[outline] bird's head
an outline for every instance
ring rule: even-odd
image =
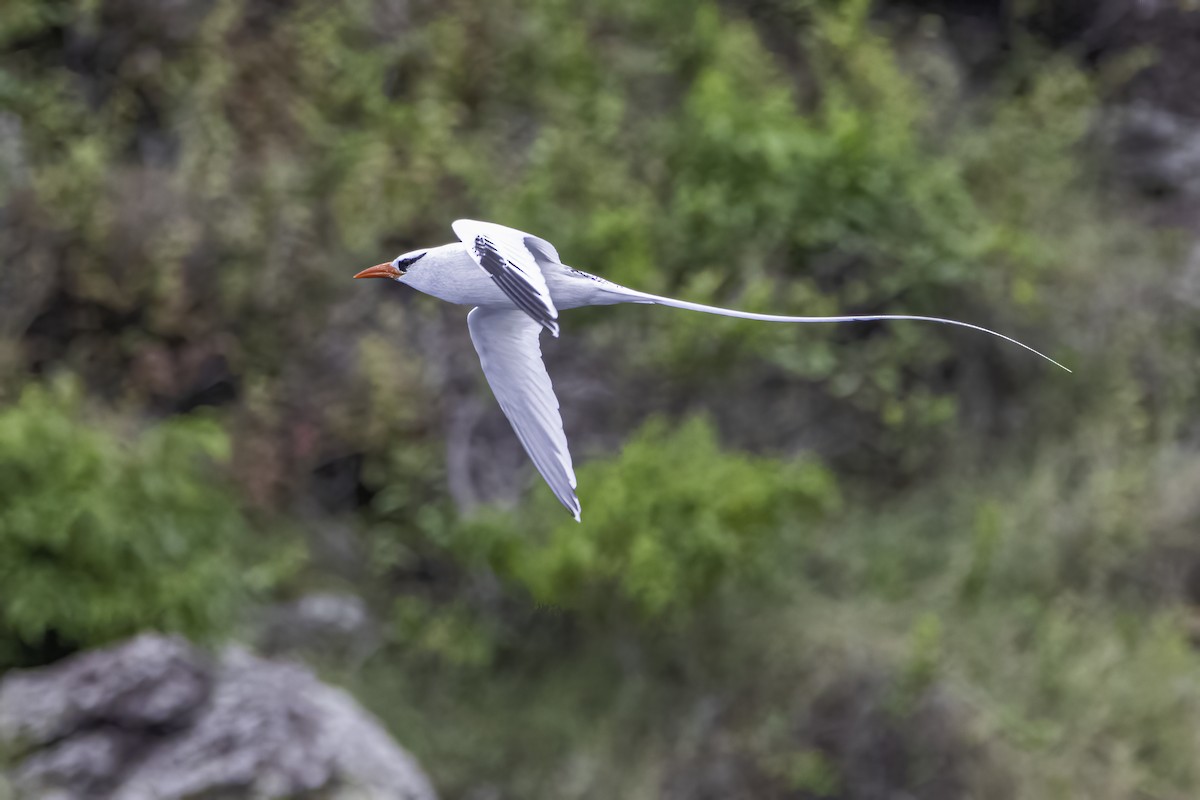
[[[391,261],[367,268],[354,276],[356,278],[383,278],[400,281],[414,263],[426,255],[427,250],[423,249],[402,254]]]

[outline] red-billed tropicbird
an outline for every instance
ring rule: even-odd
[[[1068,369],[1042,353],[1007,336],[970,323],[934,317],[896,314],[806,317],[759,314],[698,304],[636,291],[563,264],[554,246],[537,236],[497,224],[470,220],[457,220],[452,227],[460,242],[408,252],[358,273],[355,278],[389,278],[451,303],[474,306],[467,316],[468,328],[489,384],[523,446],[559,501],[579,520],[581,506],[575,494],[576,481],[556,397],[541,357],[539,337],[543,328],[559,336],[558,310],[587,306],[632,303],[656,304],[751,320],[797,323],[915,320],[961,326],[996,336],[1034,353],[1061,368]]]

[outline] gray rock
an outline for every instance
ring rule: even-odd
[[[377,648],[380,639],[376,624],[362,599],[354,595],[329,593],[313,593],[289,603],[271,607],[263,615],[256,638],[257,650],[272,656],[292,656],[341,659],[352,662],[360,661]]]
[[[135,639],[119,647],[74,658],[52,668],[11,674],[0,685],[0,741],[42,745],[64,738],[97,722],[127,730],[140,730],[182,722],[204,702],[212,687],[212,666],[182,638],[144,636]]]
[[[16,758],[10,777],[18,798],[106,798],[110,800],[165,800],[200,797],[255,798],[310,796],[372,800],[435,800],[435,792],[419,767],[347,693],[320,683],[304,666],[261,659],[239,648],[229,648],[214,661],[182,639],[147,635],[109,649],[86,653],[55,666],[7,676],[0,684],[0,746]]]
[[[24,184],[28,178],[29,172],[22,120],[18,115],[7,112],[0,112],[0,187],[11,187]]]
[[[1200,200],[1200,135],[1197,131],[1197,120],[1151,105],[1140,103],[1109,112],[1109,123],[1115,134],[1119,167],[1134,184],[1151,194],[1179,196],[1194,201]]]

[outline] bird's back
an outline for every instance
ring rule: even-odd
[[[589,306],[636,302],[638,293],[607,280],[583,271],[561,264],[543,264],[543,270],[551,296],[556,307],[561,310]]]

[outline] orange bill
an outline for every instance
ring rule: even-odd
[[[395,279],[402,273],[389,262],[376,265],[368,268],[358,273],[354,277],[355,279],[372,278],[378,278]]]

